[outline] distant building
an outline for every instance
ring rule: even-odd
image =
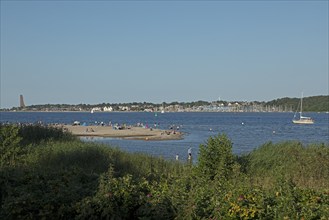
[[[114,109],[110,106],[111,107],[106,107],[106,105],[103,109],[104,112],[112,112],[113,110]]]
[[[127,106],[122,106],[121,110],[124,111],[130,111],[130,108]]]
[[[25,105],[23,95],[20,95],[20,108],[25,108]]]

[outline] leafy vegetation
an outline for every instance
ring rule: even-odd
[[[101,144],[81,142],[68,134],[46,127],[19,127],[11,125],[0,126],[1,155],[0,174],[0,219],[329,219],[329,146],[322,144],[303,146],[300,142],[267,143],[247,155],[239,156],[232,155],[232,143],[224,133],[210,138],[200,146],[198,162],[194,164],[166,160],[141,154],[130,154]]]
[[[198,164],[195,169],[198,171],[198,175],[202,178],[208,180],[220,179],[221,180],[227,181],[231,175],[233,167],[234,161],[232,151],[232,143],[225,134],[214,137],[209,137],[209,138],[206,144],[201,144],[199,152]]]

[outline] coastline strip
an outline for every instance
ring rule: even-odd
[[[178,140],[183,139],[183,133],[181,132],[170,130],[166,130],[154,129],[139,127],[133,127],[122,129],[115,129],[110,126],[92,126],[70,125],[61,125],[60,127],[65,131],[71,132],[74,135],[79,136],[83,136],[90,137],[88,136],[101,137],[108,137],[128,139],[141,140]]]

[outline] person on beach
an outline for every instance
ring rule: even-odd
[[[177,153],[176,155],[176,161],[180,160],[179,159],[179,155]]]
[[[191,146],[188,150],[188,159],[191,160],[192,154],[192,150]]]

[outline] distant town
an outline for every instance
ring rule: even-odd
[[[122,103],[105,103],[92,105],[88,104],[79,104],[75,105],[69,104],[54,104],[34,105],[26,106],[22,94],[20,97],[20,106],[7,109],[1,109],[1,111],[31,111],[54,112],[74,111],[95,113],[96,112],[157,112],[161,113],[168,112],[291,112],[296,111],[300,101],[300,98],[283,98],[274,100],[267,102],[261,102],[255,101],[251,102],[241,101],[224,101],[220,100],[209,102],[205,101],[187,102],[175,102],[167,103],[165,102],[158,104],[144,102]],[[305,111],[324,112],[329,112],[329,96],[314,96],[312,97],[305,97],[303,103],[303,108]]]

